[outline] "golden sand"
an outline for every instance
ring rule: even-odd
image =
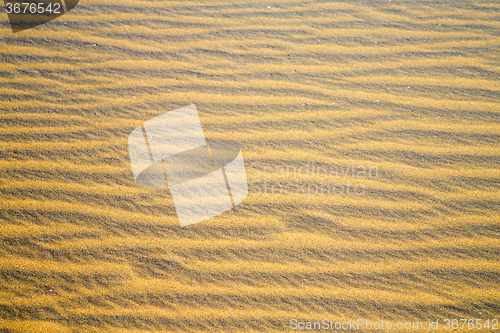
[[[331,3],[283,1],[273,3],[237,1],[118,1],[81,0],[77,8],[56,20],[33,29],[13,34],[4,13],[0,32],[0,156],[0,214],[0,332],[287,332],[293,317],[302,321],[365,319],[393,321],[424,321],[439,318],[491,319],[500,317],[500,101],[499,2],[376,1]],[[172,201],[167,192],[143,189],[135,185],[128,156],[127,134],[148,119],[191,103],[197,106],[207,140],[231,140],[241,145],[251,192],[237,209],[188,228],[180,228]],[[316,191],[332,184],[357,187],[358,193]],[[377,170],[377,174],[361,174],[361,170]]]

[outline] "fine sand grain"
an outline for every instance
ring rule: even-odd
[[[0,332],[134,332],[291,332],[289,320],[347,320],[424,321],[437,318],[500,319],[500,4],[496,1],[345,1],[341,2],[155,1],[114,1],[82,0],[72,12],[40,27],[13,34],[4,13],[0,15]],[[128,133],[148,119],[189,104],[197,105],[207,140],[231,140],[241,145],[251,192],[237,209],[188,228],[180,228],[171,197],[164,191],[143,189],[135,185],[129,160],[127,143]]]

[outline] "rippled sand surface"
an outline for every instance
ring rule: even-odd
[[[0,332],[291,332],[289,320],[354,319],[424,321],[436,318],[498,318],[500,314],[500,94],[500,4],[496,1],[358,1],[354,2],[130,1],[111,2],[82,0],[72,12],[42,26],[13,35],[4,13],[0,21]],[[135,185],[128,156],[127,134],[150,118],[189,104],[196,104],[207,139],[235,141],[240,145],[246,165],[251,194],[236,210],[188,228],[180,228],[171,198],[165,191],[141,189]],[[336,189],[328,194],[326,184]]]

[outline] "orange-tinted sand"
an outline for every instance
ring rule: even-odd
[[[3,13],[0,28],[0,332],[291,332],[289,320],[355,319],[421,321],[438,318],[500,318],[500,51],[500,4],[495,1],[370,1],[356,2],[134,1],[111,2],[83,0],[72,12],[35,29],[13,34]],[[165,191],[145,190],[135,185],[128,157],[127,134],[150,118],[189,104],[196,104],[207,139],[236,141],[242,149],[251,193],[236,210],[188,228],[180,228],[172,201]],[[336,185],[337,192],[326,193],[326,185]],[[342,186],[359,192],[339,192]]]

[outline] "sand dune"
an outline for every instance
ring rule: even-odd
[[[95,0],[82,0],[74,10],[56,20],[33,29],[13,34],[4,13],[0,25],[0,193],[0,332],[291,332],[290,320],[344,320],[355,319],[417,321],[440,318],[500,319],[500,99],[499,4],[495,2],[436,1],[280,2],[211,1],[199,2],[126,0],[110,4]],[[231,140],[241,145],[251,192],[237,209],[188,228],[180,228],[172,199],[166,191],[142,189],[135,184],[128,156],[127,135],[147,120],[173,109],[196,103],[207,140]]]

